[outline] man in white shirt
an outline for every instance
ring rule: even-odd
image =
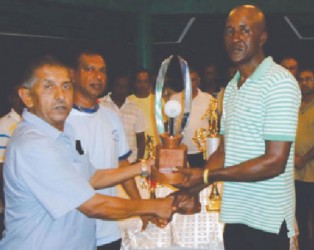
[[[3,187],[3,179],[2,175],[5,152],[7,147],[8,142],[12,135],[17,125],[21,120],[21,114],[24,106],[22,102],[17,93],[16,86],[10,92],[8,100],[12,108],[9,113],[0,118],[0,232],[3,231],[3,217],[4,213],[3,212],[4,208]]]
[[[132,152],[128,159],[130,163],[134,162],[139,159],[143,158],[145,150],[145,134],[146,124],[145,117],[142,110],[133,102],[127,97],[130,91],[130,83],[128,75],[119,75],[114,78],[110,93],[104,97],[99,100],[101,104],[111,109],[116,112],[119,116],[122,122],[129,146]]]
[[[191,167],[201,167],[204,165],[205,161],[203,157],[203,153],[199,150],[196,144],[193,140],[193,138],[197,129],[203,128],[208,129],[208,122],[206,118],[202,119],[202,117],[206,112],[209,106],[212,96],[206,92],[202,92],[199,88],[200,81],[200,77],[197,71],[193,70],[190,70],[190,75],[192,86],[192,107],[191,111],[188,126],[184,130],[184,134],[182,142],[187,145],[188,151],[188,162]],[[182,106],[184,99],[184,93],[180,92],[170,97],[170,99],[179,101]]]

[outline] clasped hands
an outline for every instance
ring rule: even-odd
[[[179,190],[170,194],[165,198],[172,198],[172,212],[171,216],[167,219],[163,219],[156,217],[142,218],[143,224],[142,230],[146,228],[148,221],[150,221],[157,226],[162,228],[166,226],[171,220],[174,213],[187,214],[187,211],[193,210],[193,213],[197,213],[201,211],[201,205],[198,198],[198,191],[194,192],[193,188],[199,186],[203,185],[204,181],[204,170],[199,168],[176,168],[175,171],[183,176],[183,182],[175,185]],[[156,171],[153,167],[152,172]]]

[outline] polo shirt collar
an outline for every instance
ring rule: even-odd
[[[40,130],[46,135],[54,139],[56,139],[63,134],[67,136],[71,136],[69,124],[65,123],[64,130],[63,132],[59,130],[52,126],[48,123],[36,115],[30,112],[26,109],[25,108],[22,114],[23,119],[28,123],[32,124],[33,125]]]
[[[272,57],[268,56],[270,57],[265,58],[259,65],[255,70],[248,78],[247,80],[257,81],[258,80],[265,75],[265,74],[271,66],[273,64],[273,60]],[[240,73],[241,72],[237,71],[232,81],[238,82],[240,78]]]

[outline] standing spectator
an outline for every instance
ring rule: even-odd
[[[155,113],[155,96],[152,92],[152,82],[151,75],[148,70],[144,69],[140,69],[135,73],[134,86],[134,94],[128,97],[129,99],[138,105],[138,106],[143,112],[145,116],[147,124],[147,128],[145,131],[145,136],[151,136],[154,140],[154,144],[157,144],[159,141],[159,136],[157,131]],[[147,149],[145,152],[145,156],[147,156]]]
[[[5,153],[8,142],[12,135],[17,125],[21,120],[21,116],[24,106],[17,92],[17,87],[13,87],[10,92],[8,100],[11,106],[11,111],[4,116],[0,118],[0,232],[2,232],[4,228],[3,220],[4,218],[4,207],[3,186],[3,163],[5,159]]]
[[[134,162],[144,157],[145,147],[145,134],[146,124],[145,117],[142,111],[136,104],[129,100],[128,96],[130,93],[130,84],[129,77],[125,75],[117,75],[113,80],[111,89],[111,93],[100,99],[100,103],[118,113],[119,116],[122,122],[129,146],[132,152],[128,159],[130,163]]]
[[[282,59],[280,63],[283,67],[287,69],[295,78],[297,78],[299,67],[298,61],[295,58],[291,57],[286,57]]]
[[[107,82],[107,67],[105,59],[99,54],[95,52],[81,52],[77,58],[74,73],[75,82],[74,87],[74,99],[73,108],[68,118],[68,122],[71,124],[75,131],[75,138],[81,142],[83,151],[88,153],[90,161],[96,169],[106,169],[114,167],[122,167],[127,173],[129,164],[128,159],[131,153],[127,141],[122,124],[117,114],[108,108],[98,104],[98,99],[105,89]],[[119,226],[116,221],[111,221],[97,220],[96,224],[97,232],[97,250],[104,250],[106,249],[111,250],[120,249],[121,245],[121,236]],[[133,199],[141,199],[134,178],[121,183],[129,197]],[[117,196],[117,190],[115,186],[98,190],[99,193],[111,196]],[[147,217],[142,217],[144,228],[148,221]]]
[[[224,87],[219,83],[218,72],[216,65],[211,63],[212,64],[208,64],[204,67],[201,84],[201,88],[204,92],[209,94],[213,97],[217,99],[217,111],[220,118],[222,113],[223,99],[224,91]]]
[[[202,151],[201,153],[193,139],[195,136],[195,131],[201,128],[208,129],[208,121],[206,118],[202,118],[208,109],[211,101],[212,96],[205,92],[203,92],[199,89],[200,81],[200,77],[197,71],[194,70],[190,70],[190,76],[192,88],[192,100],[190,116],[189,121],[187,126],[184,130],[184,136],[182,142],[187,145],[188,152],[187,153],[187,159],[191,167],[203,167],[205,162]],[[184,108],[183,109],[184,99],[184,94],[185,93],[181,92],[171,96],[171,100],[175,100],[181,103],[182,109],[181,116],[180,114],[179,119],[181,119],[183,114]]]
[[[223,193],[220,218],[225,225],[223,238],[226,250],[288,250],[290,244],[289,237],[293,237],[295,233],[294,227],[295,207],[294,172],[293,162],[294,156],[294,146],[301,95],[297,82],[289,72],[279,65],[275,63],[271,57],[265,57],[263,48],[267,38],[264,13],[258,8],[251,5],[243,5],[235,8],[229,13],[225,26],[224,38],[226,51],[230,59],[238,70],[235,76],[229,83],[225,91],[223,112],[220,132],[221,136],[219,148],[208,159],[205,170],[195,169],[184,169],[187,179],[184,186],[193,186],[187,190],[192,195],[209,184],[218,181],[224,181]]]
[[[202,77],[202,82],[201,86],[200,86],[203,91],[208,93],[213,96],[216,97],[220,90],[220,84],[218,80],[218,74],[216,65],[212,63],[209,63],[204,67]]]
[[[296,140],[295,155],[295,171],[296,203],[296,216],[299,228],[299,250],[309,250],[314,249],[314,169],[314,94],[314,70],[306,69],[300,71],[298,79],[302,95],[302,101],[299,113],[298,127]]]

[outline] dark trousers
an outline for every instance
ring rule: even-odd
[[[97,246],[97,250],[120,250],[121,248],[122,239],[119,239],[119,240],[112,242],[111,243],[100,246]]]
[[[195,154],[188,154],[187,156],[187,160],[191,168],[200,167],[198,168],[203,168],[206,161],[205,161],[203,157],[203,153],[199,153]]]
[[[290,246],[290,241],[287,235],[287,229],[285,221],[282,226],[278,235],[276,234],[264,232],[260,230],[254,229],[245,225],[241,224],[226,224],[224,230],[223,236],[224,240],[225,250],[289,250]]]
[[[314,231],[313,233],[314,227],[314,183],[297,181],[295,182],[296,194],[296,217],[298,225],[299,231],[298,239],[299,243],[299,250],[314,250]]]

